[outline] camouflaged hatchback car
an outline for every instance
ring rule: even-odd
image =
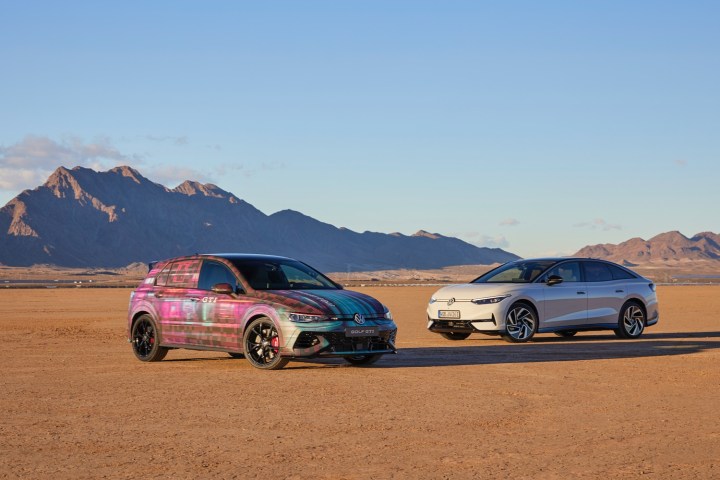
[[[234,357],[245,357],[253,367],[264,369],[280,369],[293,358],[342,357],[353,365],[367,365],[376,362],[382,355],[395,352],[395,339],[397,328],[388,309],[377,300],[361,293],[346,290],[319,272],[299,261],[277,256],[233,254],[184,256],[151,264],[149,274],[131,296],[128,318],[128,339],[137,358],[143,361],[158,361],[164,358],[168,350],[178,348],[223,351]]]

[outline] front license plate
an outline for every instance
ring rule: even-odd
[[[378,326],[370,326],[368,327],[345,327],[345,333],[346,337],[363,337],[378,336]]]
[[[456,310],[439,310],[438,313],[438,318],[443,319],[460,319],[460,311]]]

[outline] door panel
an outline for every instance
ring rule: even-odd
[[[545,303],[544,301],[545,318],[541,321],[540,328],[549,328],[565,326],[584,325],[587,321],[587,316],[588,298],[586,286],[584,282],[572,282],[545,287]]]

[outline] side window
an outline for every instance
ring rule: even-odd
[[[187,288],[196,288],[201,261],[199,260],[184,260],[173,263],[170,269],[167,279],[166,286],[170,287]]]
[[[631,279],[636,278],[634,275],[626,270],[614,265],[608,264],[606,265],[610,270],[614,280]]]
[[[158,286],[166,286],[170,270],[172,263],[168,263],[158,275],[156,278],[155,285]]]
[[[200,272],[198,284],[198,289],[205,290],[211,290],[214,285],[221,283],[227,283],[231,285],[236,289],[238,284],[236,277],[225,265],[212,261],[204,261]]]
[[[610,270],[606,264],[598,262],[585,262],[584,264],[586,280],[588,282],[600,282],[609,281],[613,280],[613,276]]]
[[[580,266],[578,262],[566,262],[556,266],[550,270],[544,278],[554,275],[560,276],[563,280],[563,282],[580,282],[582,279],[580,270]]]

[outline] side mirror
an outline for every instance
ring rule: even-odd
[[[235,289],[234,288],[231,284],[227,283],[219,283],[212,286],[212,290],[214,293],[221,294],[231,294],[235,293]]]
[[[557,275],[550,275],[547,280],[546,283],[548,286],[552,286],[563,282],[563,278]]]

